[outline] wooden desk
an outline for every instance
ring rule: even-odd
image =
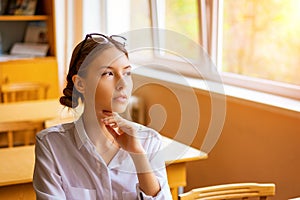
[[[0,149],[0,199],[11,200],[20,199],[27,200],[35,199],[35,195],[32,184],[32,180],[34,165],[34,146],[22,146],[24,147],[4,148]]]
[[[31,102],[27,102],[6,104],[0,104],[0,123],[3,121],[38,121],[47,122],[52,125],[65,122],[74,120],[75,118],[72,113],[72,112],[60,105],[57,99],[52,100],[44,100]],[[207,158],[207,154],[183,144],[175,141],[169,138],[163,137],[163,144],[165,148],[162,152],[166,160],[166,166],[168,177],[169,184],[172,192],[173,199],[177,199],[178,193],[178,188],[186,186],[186,163],[192,161],[199,160]],[[33,155],[30,151],[34,152],[32,146],[30,147],[26,147],[32,150],[24,150],[20,147],[15,150],[24,151],[23,154],[28,154],[23,156],[21,161],[22,163],[24,159],[28,160],[25,162],[30,162],[29,167],[27,176],[32,178],[32,166],[34,162]],[[1,166],[5,162],[9,164],[11,162],[1,160],[7,158],[0,156],[1,162],[0,160]],[[24,180],[19,177],[15,177],[16,181],[17,180],[21,179],[22,184]],[[24,166],[18,162],[19,163],[16,167]],[[6,168],[13,170],[14,166]],[[1,175],[1,181],[2,179],[2,173]]]
[[[36,126],[41,127],[49,126],[56,121],[61,122],[59,123],[73,121],[74,119],[73,112],[59,103],[58,99],[51,99],[49,100],[44,100],[26,101],[10,103],[5,103],[7,104],[0,103],[0,123],[5,130],[7,130],[7,127],[14,124],[18,126],[23,124],[23,127],[30,122],[34,123]],[[0,145],[12,145],[15,143],[30,143],[34,142],[35,138],[33,132],[38,132],[33,130],[25,135],[25,142],[22,134],[15,134],[18,128],[12,129],[10,135],[7,135],[8,138],[4,137],[1,137]],[[19,127],[19,130],[25,130],[21,127]],[[44,123],[51,123],[47,124]]]
[[[168,180],[172,195],[173,199],[178,199],[178,189],[187,185],[186,176],[186,163],[188,162],[200,160],[205,159],[208,157],[206,153],[200,151],[200,150],[193,148],[181,143],[166,137],[163,137],[163,143],[165,151],[166,152],[161,152],[163,153],[165,158],[166,158],[166,169],[168,177]]]
[[[43,100],[29,101],[10,103],[4,104],[0,103],[0,123],[3,122],[29,121],[41,121],[43,122],[47,120],[55,119],[59,119],[61,120],[66,119],[70,120],[75,118],[73,116],[72,111],[68,111],[68,108],[66,108],[59,103],[58,99],[52,99],[48,100]]]

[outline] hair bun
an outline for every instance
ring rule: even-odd
[[[71,88],[67,87],[65,89],[64,87],[63,94],[67,97],[72,97],[73,90]]]

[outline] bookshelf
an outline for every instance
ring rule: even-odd
[[[0,84],[12,82],[24,82],[29,81],[44,82],[50,84],[49,94],[49,98],[55,98],[59,95],[58,74],[56,54],[55,23],[54,0],[37,0],[35,15],[5,15],[7,14],[0,15],[0,31],[2,42],[2,55],[0,55]],[[15,43],[23,43],[26,35],[27,27],[33,23],[44,23],[47,29],[47,43],[49,47],[46,57],[19,56],[10,56],[10,51]]]

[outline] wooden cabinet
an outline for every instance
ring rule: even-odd
[[[37,0],[35,15],[0,15],[0,32],[2,40],[2,50],[4,54],[8,54],[14,43],[24,42],[27,26],[31,23],[45,23],[47,30],[47,38],[49,46],[49,49],[46,57],[16,58],[11,58],[10,56],[0,55],[0,83],[33,81],[49,83],[50,85],[48,98],[54,98],[58,97],[59,93],[58,72],[58,68],[56,56],[55,24],[54,7],[54,0]]]

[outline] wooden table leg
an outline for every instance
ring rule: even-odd
[[[168,182],[170,187],[173,200],[177,200],[178,198],[178,187],[182,187],[186,186],[186,164],[184,163],[175,163],[171,164],[166,167],[168,178]]]

